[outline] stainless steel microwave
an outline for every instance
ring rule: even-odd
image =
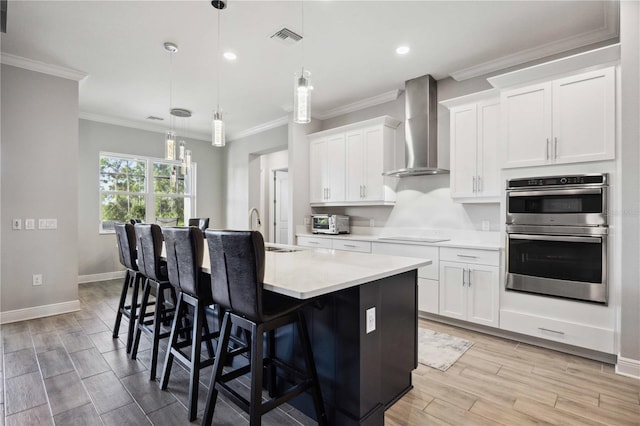
[[[312,233],[337,234],[349,233],[349,216],[330,214],[312,214]]]

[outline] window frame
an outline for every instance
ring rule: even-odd
[[[145,216],[144,221],[147,223],[156,223],[156,197],[180,198],[184,199],[185,223],[188,219],[186,205],[190,204],[190,211],[188,216],[193,217],[197,217],[197,184],[196,180],[197,174],[197,164],[193,161],[190,168],[185,176],[185,189],[187,186],[187,176],[190,178],[191,194],[161,193],[156,193],[154,178],[154,164],[165,164],[180,167],[182,162],[167,160],[161,158],[100,151],[98,157],[98,177],[97,181],[98,185],[98,230],[99,234],[110,235],[115,233],[115,230],[103,229],[102,208],[102,202],[103,194],[143,196],[145,201]],[[125,160],[135,160],[145,163],[145,185],[144,192],[114,191],[106,191],[101,189],[100,184],[101,173],[100,166],[100,158],[107,157]]]

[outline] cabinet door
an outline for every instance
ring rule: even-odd
[[[345,199],[345,160],[346,156],[345,149],[345,134],[339,134],[328,138],[327,147],[327,175],[328,197],[327,201],[331,202],[344,201]]]
[[[608,68],[554,81],[553,86],[553,134],[554,138],[553,155],[555,162],[561,163],[613,159],[615,151],[615,79],[614,68]]]
[[[327,139],[315,140],[310,142],[310,176],[309,180],[310,184],[310,191],[309,195],[311,203],[318,203],[326,201],[327,193],[327,164],[328,160],[327,155]]]
[[[365,163],[364,170],[364,179],[363,198],[367,201],[373,201],[384,200],[384,183],[382,174],[384,171],[384,141],[383,126],[376,126],[378,127],[365,129],[364,134],[365,148],[363,158]]]
[[[467,320],[472,322],[494,327],[499,327],[498,317],[499,313],[499,281],[498,268],[493,266],[477,265],[467,265],[468,270],[467,287]]]
[[[451,167],[451,174],[450,181],[452,197],[470,197],[475,195],[476,180],[477,179],[476,166],[477,154],[476,150],[477,144],[477,109],[475,104],[452,109],[450,113]]]
[[[360,201],[363,197],[363,192],[365,169],[365,162],[363,156],[365,150],[364,143],[364,135],[362,131],[354,131],[346,133],[346,201]]]
[[[440,261],[440,272],[439,311],[440,315],[456,318],[462,320],[466,320],[467,301],[466,292],[467,288],[465,284],[466,276],[465,265],[461,263],[445,262]]]
[[[498,156],[499,146],[500,102],[498,100],[487,102],[477,104],[478,119],[478,135],[477,150],[478,154],[477,169],[477,195],[482,196],[499,196],[501,187],[500,170],[500,165]]]
[[[550,159],[551,143],[551,83],[537,85],[506,92],[502,94],[502,107],[504,111],[504,120],[503,127],[505,146],[505,167],[519,167],[545,164]]]
[[[418,310],[424,312],[439,314],[438,304],[439,306],[439,282],[436,280],[431,280],[423,278],[418,278]]]

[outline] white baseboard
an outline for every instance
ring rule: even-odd
[[[122,270],[123,271],[118,271],[96,274],[82,275],[78,276],[78,283],[87,283],[117,279],[124,278],[126,271]]]
[[[631,359],[618,356],[618,360],[616,364],[615,370],[617,374],[634,378],[640,379],[640,360]]]
[[[20,321],[27,320],[61,314],[78,311],[80,310],[80,304],[79,300],[74,300],[72,301],[64,302],[21,309],[3,312],[0,312],[0,324],[5,324]]]

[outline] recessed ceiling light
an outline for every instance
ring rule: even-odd
[[[237,55],[235,53],[228,51],[226,52],[223,53],[224,58],[230,61],[233,61],[237,59]]]
[[[396,49],[396,53],[402,55],[403,55],[407,54],[410,50],[409,46],[400,46]]]

